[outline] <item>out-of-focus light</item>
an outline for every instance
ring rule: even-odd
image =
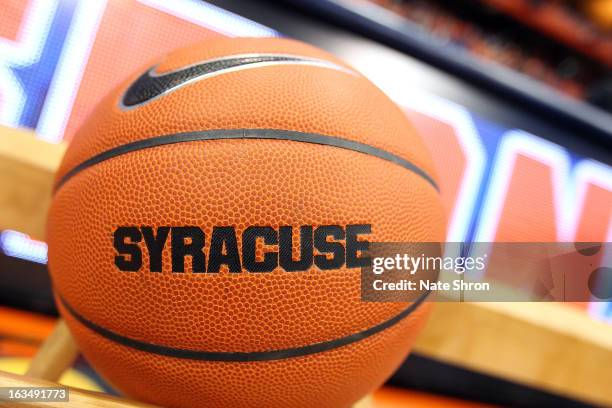
[[[11,230],[5,230],[0,233],[0,248],[4,254],[13,257],[35,262],[43,264],[47,263],[47,244],[43,242],[32,239],[27,235],[23,233]]]
[[[138,0],[142,3],[183,19],[212,29],[223,34],[234,37],[262,37],[279,36],[279,33],[272,29],[216,6],[202,1],[192,0],[175,0],[171,2],[160,0]]]

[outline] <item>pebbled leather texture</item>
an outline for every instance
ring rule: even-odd
[[[406,304],[360,302],[360,269],[312,270],[305,272],[238,273],[194,274],[188,265],[186,273],[170,273],[171,256],[168,248],[163,250],[163,273],[119,271],[114,263],[113,230],[119,226],[199,226],[209,238],[214,226],[234,226],[238,232],[251,225],[279,226],[372,224],[371,242],[443,241],[445,224],[438,191],[423,177],[395,163],[357,151],[325,145],[288,140],[250,139],[188,141],[132,151],[89,166],[68,179],[55,193],[48,223],[49,265],[55,289],[82,316],[111,331],[142,342],[171,347],[207,351],[252,352],[297,347],[344,337],[384,322],[407,308]],[[122,110],[119,103],[129,86],[151,66],[143,68],[106,97],[74,137],[55,180],[59,180],[78,165],[99,154],[122,145],[159,136],[218,129],[276,129],[325,135],[362,143],[403,158],[436,179],[426,147],[397,106],[363,76],[315,66],[285,64],[237,71],[196,81],[132,109]],[[124,393],[141,400],[172,407],[347,407],[382,384],[405,358],[427,315],[427,303],[388,329],[357,342],[320,353],[272,361],[242,362],[215,362],[163,356],[123,345],[84,326],[60,304],[60,309],[85,356],[102,376]],[[176,51],[160,60],[155,71],[160,74],[210,59],[250,53],[277,53],[320,59],[353,71],[336,58],[314,47],[287,39],[218,39]],[[299,236],[294,236],[293,251],[299,255]],[[147,251],[143,251],[143,265],[148,265]]]

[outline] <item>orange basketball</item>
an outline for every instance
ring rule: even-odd
[[[112,386],[137,399],[174,407],[347,407],[382,384],[406,356],[427,312],[422,303],[370,303],[360,301],[360,272],[368,242],[442,241],[444,234],[443,216],[431,161],[422,142],[397,106],[369,81],[342,61],[312,46],[286,39],[219,39],[176,51],[151,64],[106,96],[71,142],[57,176],[48,226],[49,260],[58,306],[85,357]]]

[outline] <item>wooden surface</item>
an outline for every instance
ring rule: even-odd
[[[69,388],[69,401],[55,402],[37,402],[17,403],[0,400],[0,407],[13,407],[17,408],[30,407],[46,407],[69,408],[92,408],[96,407],[115,408],[119,408],[154,407],[150,405],[134,402],[110,396],[105,394],[81,390],[73,388]],[[0,385],[3,387],[58,387],[56,383],[44,380],[3,372],[0,371]]]
[[[583,311],[568,305],[556,303],[492,303],[436,303],[431,317],[415,346],[414,351],[435,359],[569,397],[612,407],[612,326],[592,319]]]
[[[79,408],[155,408],[155,406],[112,396],[105,394],[66,387],[69,393],[69,400],[58,402],[33,402],[21,403],[9,402],[0,398],[0,407],[15,408],[34,407]],[[59,385],[53,382],[14,374],[0,371],[0,387],[58,387]],[[354,408],[368,408],[372,406],[372,397],[368,396],[354,406]]]
[[[55,328],[42,345],[34,357],[26,374],[28,376],[35,378],[53,381],[57,381],[66,369],[71,366],[78,354],[78,348],[65,322],[61,318],[56,324]]]
[[[612,388],[609,382],[612,377],[612,326],[594,321],[583,312],[564,305],[552,303],[437,303],[430,320],[415,347],[416,352],[443,361],[567,396],[606,405],[612,405]],[[0,127],[0,201],[0,229],[11,228],[42,238],[53,173],[59,164],[64,147],[43,142],[24,132]]]
[[[35,138],[31,132],[4,127],[0,127],[0,187],[0,229],[14,229],[40,239],[44,238],[44,228],[48,205],[50,204],[53,175],[58,166],[65,150],[65,144],[50,144]]]

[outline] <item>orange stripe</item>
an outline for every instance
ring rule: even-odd
[[[52,317],[18,310],[4,307],[0,307],[0,336],[16,338],[22,338],[34,341],[41,342],[50,334],[54,326],[56,319]]]

